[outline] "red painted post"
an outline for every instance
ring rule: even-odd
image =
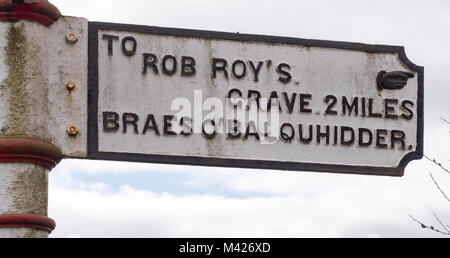
[[[61,15],[61,14],[57,8],[46,0],[0,0],[0,20],[8,21],[25,20],[35,21],[43,24],[49,26],[53,24]]]
[[[0,131],[0,237],[46,237],[55,227],[55,222],[47,217],[48,195],[48,171],[55,167],[60,161],[62,157],[60,150],[48,141],[40,139],[19,123],[15,122],[3,122],[2,128],[10,128]],[[61,15],[58,9],[46,0],[0,0],[0,21],[7,22],[15,22],[23,20],[39,23],[46,26],[51,26]],[[19,41],[8,42],[8,47],[14,49],[20,49],[19,44],[24,43]],[[34,120],[28,114],[22,114],[25,120],[23,124],[31,124]],[[14,101],[10,99],[2,99],[3,102],[7,101],[14,110]],[[20,82],[17,87],[24,87],[23,82]],[[14,64],[9,63],[10,69]],[[22,110],[28,111],[26,108]]]

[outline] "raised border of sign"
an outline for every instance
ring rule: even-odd
[[[88,151],[87,159],[125,161],[168,164],[209,166],[283,170],[302,171],[308,171],[387,176],[403,176],[405,167],[409,162],[423,157],[424,103],[424,68],[415,64],[408,59],[403,46],[373,45],[359,43],[282,37],[210,31],[168,28],[149,26],[95,22],[89,22],[88,51]],[[148,34],[208,39],[248,42],[258,42],[274,44],[298,45],[308,47],[317,47],[361,51],[369,53],[393,53],[397,54],[402,63],[413,71],[418,73],[417,129],[417,139],[416,150],[405,155],[396,168],[387,167],[360,166],[291,162],[236,159],[167,155],[144,154],[112,152],[100,152],[98,142],[98,34],[98,30],[112,30]]]

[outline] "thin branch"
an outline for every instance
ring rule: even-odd
[[[410,218],[421,226],[422,228],[431,230],[441,234],[448,235],[450,236],[450,233],[444,232],[440,230],[435,228],[432,226],[428,226],[416,219],[411,215],[409,215]]]
[[[450,233],[449,229],[445,226],[435,213],[433,213],[433,214],[435,218],[439,223],[447,232],[448,233],[450,234]]]
[[[436,180],[434,178],[431,172],[430,175],[434,183],[438,189],[447,200],[448,201],[450,202],[450,200],[445,193],[440,187]]]
[[[448,124],[450,124],[450,121],[447,120],[441,117],[440,119]]]
[[[449,170],[442,166],[442,164],[438,162],[434,159],[429,158],[427,155],[424,155],[425,158],[432,162],[436,165],[440,167],[441,169],[450,174],[450,170]]]

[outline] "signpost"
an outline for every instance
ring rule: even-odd
[[[61,19],[58,9],[45,0],[13,1],[0,1],[0,98],[0,237],[46,237],[55,227],[54,221],[47,217],[48,172],[64,158],[96,159],[174,164],[343,173],[394,176],[402,176],[408,162],[423,157],[423,68],[409,61],[402,47],[254,35],[91,22],[74,16]]]

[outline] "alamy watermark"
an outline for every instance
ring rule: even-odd
[[[172,101],[171,105],[171,109],[177,112],[172,119],[172,130],[178,134],[188,133],[201,134],[207,138],[212,138],[219,134],[226,134],[228,138],[247,138],[251,136],[256,138],[263,144],[272,144],[277,142],[280,137],[279,101],[275,99],[260,98],[256,99],[250,98],[243,99],[241,96],[222,99],[214,97],[203,99],[203,92],[200,90],[194,90],[194,98],[193,102],[186,98],[177,98]]]

